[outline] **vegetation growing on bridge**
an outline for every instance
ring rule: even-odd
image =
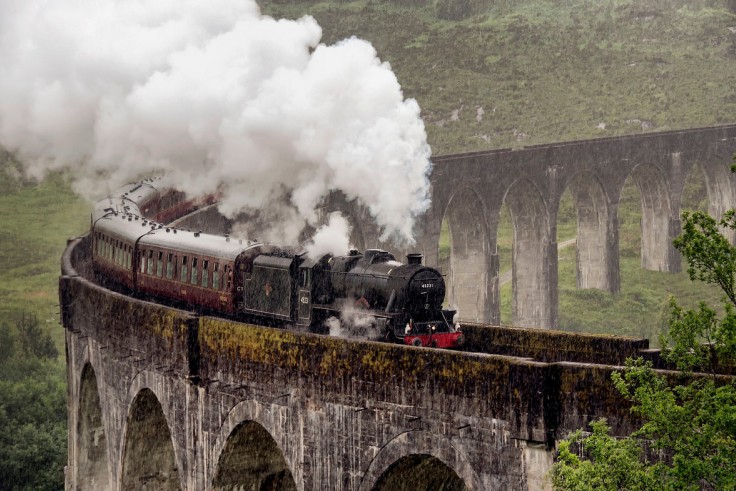
[[[629,358],[624,372],[614,374],[613,380],[619,392],[633,403],[632,411],[644,419],[644,424],[628,438],[618,440],[610,436],[604,420],[592,423],[592,434],[584,439],[579,431],[559,446],[559,459],[552,471],[554,487],[559,490],[607,490],[736,489],[736,380],[717,375],[725,372],[732,373],[736,362],[736,249],[720,232],[726,228],[736,229],[736,210],[731,210],[719,222],[702,211],[684,215],[684,233],[675,240],[675,247],[687,258],[690,279],[717,285],[723,293],[722,314],[702,302],[697,309],[685,310],[672,299],[669,330],[663,337],[664,358],[681,372],[684,378],[677,382],[653,371],[651,363]],[[583,458],[571,449],[571,443],[579,443],[586,454]]]

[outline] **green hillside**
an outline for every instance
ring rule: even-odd
[[[276,16],[296,17],[309,13],[323,26],[323,41],[328,44],[353,35],[371,41],[382,59],[390,63],[407,95],[420,103],[434,154],[441,154],[661,130],[703,126],[736,121],[736,93],[732,82],[736,73],[736,17],[725,1],[610,0],[524,1],[437,0],[394,3],[366,0],[351,2],[294,2],[264,3],[263,12]],[[454,16],[461,20],[442,19]]]

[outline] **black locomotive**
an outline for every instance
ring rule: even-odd
[[[153,180],[126,186],[95,206],[92,216],[93,262],[95,271],[101,281],[112,283],[137,295],[166,299],[195,310],[251,319],[264,323],[323,333],[336,323],[348,328],[357,323],[388,340],[419,346],[453,348],[462,346],[464,338],[457,324],[453,324],[454,311],[441,309],[445,293],[444,281],[438,270],[421,265],[421,255],[410,254],[405,264],[397,261],[392,254],[384,250],[370,249],[361,254],[354,250],[345,256],[326,255],[316,260],[293,249],[216,235],[187,231],[160,223],[159,218],[172,219],[196,207],[197,203],[186,201],[180,193],[159,190]]]

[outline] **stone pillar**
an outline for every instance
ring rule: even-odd
[[[527,491],[551,491],[552,487],[549,475],[554,459],[553,451],[547,450],[544,444],[529,442],[525,442],[523,449],[523,453],[524,465],[526,473]]]

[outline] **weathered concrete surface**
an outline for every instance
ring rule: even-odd
[[[84,277],[86,238],[71,243],[64,256],[60,290],[63,324],[66,330],[69,394],[69,457],[66,489],[220,489],[373,490],[422,485],[430,489],[547,490],[545,478],[557,439],[599,417],[606,417],[619,435],[631,430],[627,406],[617,396],[609,380],[614,366],[549,361],[572,358],[588,363],[605,351],[611,364],[647,343],[626,338],[567,337],[539,329],[469,328],[470,342],[485,353],[464,353],[349,340],[259,327],[196,315],[109,292]],[[513,355],[492,354],[497,343],[500,351]]]
[[[707,188],[710,211],[715,217],[736,205],[736,181],[729,168],[736,145],[736,125],[723,126],[559,143],[515,149],[508,149],[434,157],[431,177],[431,208],[417,225],[419,252],[423,252],[429,265],[439,266],[439,237],[443,219],[447,220],[452,240],[451,257],[445,266],[450,304],[459,308],[461,320],[500,324],[499,269],[497,238],[501,207],[507,204],[513,225],[512,276],[512,325],[556,329],[558,320],[556,237],[559,203],[566,190],[570,190],[577,212],[577,283],[580,288],[595,288],[615,293],[620,289],[618,208],[625,182],[630,177],[641,195],[641,266],[646,269],[675,272],[680,269],[680,258],[671,242],[680,231],[680,215],[683,185],[692,169],[700,169]],[[380,231],[361,207],[339,199],[325,205],[325,211],[342,210],[352,222],[356,245],[386,248],[395,252],[398,247],[379,241]]]

